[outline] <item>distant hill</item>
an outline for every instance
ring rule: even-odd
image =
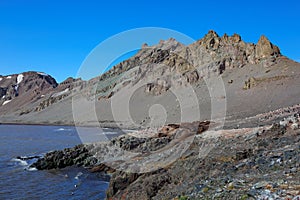
[[[36,72],[28,72],[6,76],[0,76],[0,122],[5,123],[74,124],[74,107],[76,111],[75,116],[77,125],[95,125],[99,123],[105,126],[146,127],[153,122],[154,118],[149,115],[149,110],[153,105],[160,104],[164,107],[166,113],[165,123],[181,122],[182,113],[191,110],[191,116],[187,116],[184,120],[191,121],[210,119],[212,111],[211,102],[225,101],[227,123],[284,107],[294,105],[299,103],[300,64],[289,59],[281,54],[279,47],[271,43],[265,36],[261,36],[256,44],[244,42],[238,34],[219,36],[215,31],[209,31],[203,38],[189,45],[184,45],[172,38],[153,46],[143,45],[140,51],[132,57],[116,65],[107,72],[88,81],[70,78],[59,84],[49,75]],[[178,94],[189,87],[193,92],[186,95],[196,97],[196,105],[180,101]],[[224,92],[210,94],[211,91],[216,91],[213,84],[208,86],[206,81],[214,77],[221,78]],[[127,92],[130,97],[130,104],[128,105],[124,97]],[[199,105],[200,115],[194,112]],[[130,109],[130,116],[125,112],[125,108]],[[120,106],[119,111],[114,108]]]

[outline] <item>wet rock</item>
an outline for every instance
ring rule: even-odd
[[[34,167],[38,169],[39,170],[63,168],[74,165],[82,165],[87,166],[95,164],[96,162],[91,156],[88,152],[88,151],[84,145],[78,145],[73,148],[68,148],[63,150],[50,152],[46,154],[43,158],[40,158],[34,163],[29,167]]]

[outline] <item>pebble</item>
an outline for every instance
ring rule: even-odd
[[[256,189],[260,189],[266,187],[268,184],[268,182],[264,181],[260,181],[262,182],[259,182],[253,185],[254,188]]]
[[[300,195],[299,195],[295,197],[294,196],[293,200],[300,200]]]
[[[216,191],[218,193],[222,192],[224,190],[220,188],[217,188]]]
[[[235,183],[231,182],[227,185],[227,189],[229,190],[233,190],[234,188],[234,184]]]
[[[300,126],[296,123],[293,123],[291,126],[291,127],[293,130],[297,130],[299,127]]]

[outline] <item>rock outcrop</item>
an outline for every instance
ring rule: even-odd
[[[183,156],[171,165],[153,172],[140,174],[121,172],[118,171],[113,174],[107,194],[108,199],[208,199],[212,198],[225,199],[261,199],[276,198],[281,199],[285,198],[296,199],[300,197],[299,189],[300,183],[298,179],[299,173],[298,159],[299,131],[291,131],[290,126],[284,127],[278,124],[274,124],[271,128],[265,128],[258,131],[238,129],[234,131],[229,131],[223,130],[221,136],[215,139],[212,134],[209,138],[201,137],[196,137],[190,147]],[[202,152],[213,145],[207,157]],[[281,190],[285,188],[284,192]]]
[[[79,166],[92,166],[96,164],[97,160],[94,158],[92,156],[84,145],[78,145],[74,147],[62,150],[58,150],[51,152],[47,153],[43,158],[40,158],[34,163],[30,166],[40,170],[55,169],[64,168],[68,166],[76,165]]]
[[[260,60],[261,59],[267,58],[271,56],[272,56],[276,57],[280,55],[280,51],[278,47],[274,45],[263,35],[262,35],[259,40],[256,46],[255,51],[256,59]]]
[[[204,77],[208,77],[212,74],[221,74],[227,69],[240,68],[246,65],[262,64],[264,66],[272,66],[281,55],[279,48],[271,43],[265,36],[261,36],[257,44],[247,43],[242,40],[240,35],[236,34],[229,36],[225,34],[221,37],[214,31],[209,31],[203,38],[190,45],[185,46],[172,38],[166,41],[162,41],[157,45],[153,46],[143,45],[142,49],[133,57],[115,66],[100,77],[100,81],[108,80],[118,76],[124,73],[124,78],[119,79],[114,83],[114,87],[107,88],[101,92],[115,91],[115,93],[122,88],[122,85],[135,84],[142,81],[147,82],[146,77],[152,79],[146,86],[145,92],[154,95],[159,95],[167,91],[172,87],[178,87],[196,83]],[[133,72],[127,75],[128,70]]]
[[[279,123],[259,128],[248,128],[205,132],[211,124],[209,121],[177,124],[170,124],[161,128],[153,135],[147,138],[137,137],[130,135],[122,135],[108,142],[77,146],[60,151],[50,152],[31,166],[40,169],[62,168],[73,165],[86,166],[93,172],[106,172],[112,174],[107,194],[107,199],[206,199],[212,197],[222,199],[236,199],[241,197],[245,199],[282,198],[298,199],[300,183],[298,179],[299,175],[299,127],[293,124],[299,125],[299,113],[281,120],[286,124]],[[142,152],[139,156],[125,158],[122,153],[123,162],[129,164],[131,160],[135,162],[158,150],[161,156],[168,151],[167,145],[178,138],[178,133],[184,134],[186,130],[186,135],[195,135],[187,150],[173,162],[151,171],[138,173],[127,170],[119,170],[115,167],[113,158],[110,154],[115,155],[120,153],[116,149],[132,152]],[[185,136],[178,142],[185,142]],[[117,163],[122,164],[121,160],[116,159]],[[139,135],[138,131],[133,135]]]

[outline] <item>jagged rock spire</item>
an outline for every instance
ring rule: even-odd
[[[220,39],[220,38],[216,32],[212,30],[208,30],[210,31],[199,41],[201,43],[199,44],[203,46],[207,49],[217,49],[219,47]]]
[[[262,35],[259,40],[257,44],[256,45],[255,54],[256,52],[256,58],[259,59],[260,59],[272,56],[276,56],[280,55],[280,51],[278,47],[272,44],[266,36]]]

